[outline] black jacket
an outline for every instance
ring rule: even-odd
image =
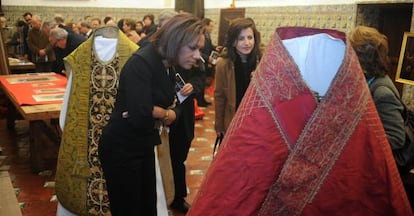
[[[86,39],[74,33],[72,33],[68,32],[67,43],[65,48],[64,49],[56,47],[54,49],[56,57],[56,60],[53,66],[52,71],[56,72],[57,73],[61,73],[65,68],[63,59],[73,51],[82,43],[86,40]]]
[[[140,49],[134,54],[130,58],[126,63],[121,72],[118,91],[114,110],[108,124],[105,128],[101,139],[100,148],[117,152],[120,158],[114,159],[119,161],[139,155],[146,154],[153,154],[153,147],[161,143],[161,141],[158,130],[155,126],[157,121],[152,116],[153,105],[157,105],[166,108],[173,104],[175,97],[175,92],[174,83],[175,79],[174,74],[171,69],[170,75],[167,75],[167,70],[163,65],[161,56],[155,50],[153,44]],[[127,117],[122,114],[128,112]]]

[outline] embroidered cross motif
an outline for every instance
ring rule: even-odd
[[[107,81],[110,81],[114,79],[114,77],[111,73],[107,73],[107,68],[105,67],[103,67],[101,73],[96,75],[96,80],[99,80],[101,82],[101,86],[104,87],[107,85]]]

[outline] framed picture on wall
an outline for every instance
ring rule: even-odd
[[[219,34],[218,39],[218,45],[219,45],[223,46],[225,41],[225,36],[228,29],[229,25],[231,21],[232,20],[236,18],[241,18],[245,17],[245,9],[243,8],[228,8],[226,9],[221,9],[220,12]]]
[[[414,33],[410,32],[405,32],[403,38],[399,59],[396,76],[396,81],[402,83],[414,85]]]

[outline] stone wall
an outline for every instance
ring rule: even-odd
[[[353,29],[356,24],[368,24],[363,22],[370,19],[373,21],[378,14],[375,10],[370,13],[357,11],[357,4],[347,4],[345,5],[325,5],[303,6],[263,7],[251,7],[245,9],[245,16],[250,17],[255,21],[258,29],[261,33],[263,43],[267,43],[277,27],[284,26],[299,26],[336,29],[348,33]],[[157,17],[162,9],[142,9],[120,8],[93,8],[87,7],[83,8],[71,7],[63,7],[13,6],[3,6],[3,10],[9,21],[9,25],[22,18],[22,14],[27,11],[40,15],[45,20],[52,20],[55,14],[62,14],[68,23],[70,21],[76,22],[83,19],[84,16],[89,15],[93,17],[98,17],[102,19],[108,15],[113,16],[117,20],[121,18],[134,18],[140,20],[145,14],[152,13]],[[218,25],[220,17],[220,9],[205,9],[205,16],[213,20],[216,24],[216,28],[212,35],[213,43],[217,43],[218,33]],[[410,85],[404,85],[403,94],[403,99],[407,104],[410,109],[414,109],[414,86]],[[381,1],[375,2],[371,1],[368,3],[412,3],[412,1],[403,0],[397,1]],[[411,23],[411,31],[414,31],[414,16]],[[369,14],[369,19],[364,18]]]
[[[356,12],[356,5],[349,5],[306,6],[296,6],[260,8],[246,8],[245,16],[253,18],[255,21],[258,29],[261,33],[263,42],[266,44],[276,28],[282,26],[302,26],[322,28],[330,28],[348,32],[354,27]],[[126,18],[133,18],[141,20],[146,13],[153,13],[156,17],[162,9],[147,9],[111,8],[85,8],[67,7],[63,8],[59,7],[7,6],[2,6],[5,14],[9,21],[9,25],[22,18],[22,14],[28,11],[41,16],[43,20],[52,20],[55,14],[62,14],[66,22],[77,22],[83,19],[84,16],[89,15],[93,17],[98,17],[102,19],[108,15],[115,17],[115,19]],[[205,9],[205,16],[213,20],[216,24],[216,30],[212,33],[213,42],[217,42],[218,34],[218,25],[220,17],[220,9]]]

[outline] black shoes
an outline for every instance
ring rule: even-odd
[[[190,207],[190,204],[188,203],[183,199],[175,199],[171,205],[169,206],[173,209],[181,213],[187,213]]]
[[[206,107],[211,105],[213,103],[203,100],[205,101],[200,101],[197,103],[199,107]]]

